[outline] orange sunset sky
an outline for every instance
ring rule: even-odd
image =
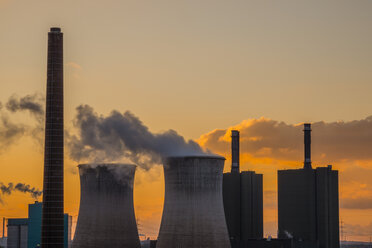
[[[246,0],[226,1],[218,0],[160,1],[94,0],[0,0],[0,183],[21,182],[42,189],[43,155],[43,116],[27,111],[11,111],[8,107],[9,100],[28,96],[43,107],[46,85],[47,32],[51,26],[61,26],[64,35],[65,83],[65,128],[68,135],[80,136],[76,122],[76,107],[84,103],[92,107],[97,116],[107,116],[114,110],[121,112],[129,111],[139,118],[154,134],[172,129],[185,138],[195,140],[204,148],[226,157],[225,170],[230,168],[230,132],[234,127],[241,131],[241,168],[264,174],[264,221],[265,235],[277,236],[276,170],[301,167],[303,158],[302,122],[313,122],[312,158],[314,167],[332,164],[340,173],[340,214],[347,240],[369,241],[372,234],[372,40],[372,2],[368,0],[319,0],[309,1],[287,0]],[[134,191],[135,209],[140,232],[156,239],[161,218],[164,193],[162,166],[155,165],[147,170],[139,168],[136,174]],[[70,147],[66,144],[65,157],[65,212],[71,214],[76,225],[80,193],[77,165],[88,160],[77,161],[70,156]],[[28,195],[16,192],[11,195],[0,195],[0,217],[14,218],[27,216],[27,205],[35,200]]]

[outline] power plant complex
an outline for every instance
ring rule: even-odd
[[[311,124],[304,124],[304,145],[305,156],[303,169],[278,170],[278,239],[263,238],[263,175],[252,171],[240,171],[240,132],[234,129],[231,134],[231,172],[223,173],[225,158],[220,156],[207,154],[203,155],[175,156],[163,157],[165,188],[164,207],[157,241],[149,241],[142,247],[161,248],[324,248],[339,248],[339,212],[338,171],[332,169],[332,166],[312,168],[311,159]],[[70,247],[71,227],[71,217],[64,214],[64,165],[63,88],[63,35],[60,28],[53,27],[48,34],[48,62],[45,131],[45,151],[43,187],[43,202],[30,205],[29,219],[8,219],[8,248],[69,248],[99,248],[103,247],[116,248],[141,248],[135,215],[133,200],[133,190],[136,165],[126,164],[103,163],[81,164],[79,168],[81,192],[79,213],[74,238]]]

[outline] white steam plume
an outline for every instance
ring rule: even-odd
[[[133,162],[146,169],[153,164],[160,163],[162,158],[168,156],[195,155],[202,155],[206,153],[197,143],[191,140],[187,141],[174,130],[169,130],[163,133],[154,134],[142,123],[138,117],[128,111],[123,114],[114,110],[106,117],[98,114],[94,112],[93,108],[87,105],[82,105],[77,108],[77,115],[75,121],[75,126],[78,130],[79,136],[69,136],[68,142],[71,158],[76,161],[87,160],[101,162],[117,160],[123,158],[128,158]]]

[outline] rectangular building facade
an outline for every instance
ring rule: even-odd
[[[27,248],[28,232],[28,219],[8,219],[8,223],[7,227],[8,229],[7,234],[8,232],[7,247],[10,248]]]
[[[338,173],[331,166],[312,169],[284,170],[278,171],[278,224],[279,238],[292,238],[298,241],[304,241],[312,243],[315,247],[324,248],[339,248],[339,222]]]
[[[319,247],[323,247],[336,248],[340,247],[339,242],[339,200],[338,177],[338,171],[332,170],[332,167],[321,167],[316,169],[317,209],[317,231],[318,235]]]
[[[256,238],[256,239],[263,238],[263,178],[262,174],[257,174],[252,171],[242,171],[241,175],[241,232],[242,240],[246,240]]]
[[[29,204],[28,209],[29,230],[28,233],[28,247],[31,248],[40,247],[41,237],[41,231],[42,211],[42,203],[40,202],[36,202],[33,204]]]
[[[233,172],[229,173],[224,173],[223,178],[223,197],[226,221],[232,247],[239,247],[245,240],[252,239],[258,239],[263,238],[263,183],[262,174],[257,174],[252,171],[245,171],[240,173]]]

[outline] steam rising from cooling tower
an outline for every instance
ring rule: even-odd
[[[127,248],[140,248],[140,245],[134,212],[133,199],[133,183],[136,166],[125,164],[84,164],[79,166],[81,189],[81,194],[79,214],[75,235],[72,248],[99,248],[103,247],[118,248],[126,247]]]
[[[93,108],[87,105],[82,105],[77,108],[77,114],[74,126],[78,128],[79,136],[71,136],[69,140],[70,156],[77,161],[85,160],[96,161],[114,161],[125,157],[145,168],[149,165],[156,163],[161,163],[161,159],[168,156],[187,155],[201,155],[205,154],[201,147],[195,142],[191,140],[187,141],[174,130],[169,130],[165,132],[156,134],[152,133],[141,121],[138,117],[128,111],[123,114],[117,111],[112,111],[111,114],[105,117],[94,112]]]
[[[211,156],[188,156],[184,157],[171,157],[164,160],[165,194],[164,207],[161,225],[157,244],[157,248],[187,247],[190,248],[230,248],[230,244],[228,234],[225,218],[222,195],[222,181],[224,162],[224,158]]]

